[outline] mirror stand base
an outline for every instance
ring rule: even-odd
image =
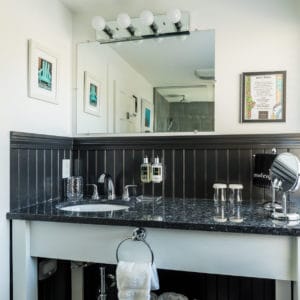
[[[282,210],[282,205],[278,204],[280,203],[274,202],[268,202],[264,204],[264,209],[268,211],[273,211],[274,209],[277,210]]]
[[[291,221],[296,221],[300,220],[300,215],[297,213],[286,213],[286,214],[282,212],[273,212],[271,216],[271,218],[276,219],[274,220]]]

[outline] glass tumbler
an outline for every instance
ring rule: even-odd
[[[230,184],[229,187],[229,195],[230,211],[230,215],[229,220],[232,222],[238,223],[243,222],[242,212],[241,207],[242,209],[242,193],[243,185],[241,184]]]
[[[214,212],[214,218],[213,216],[214,221],[219,222],[221,222],[222,223],[227,221],[226,213],[226,209],[225,204],[217,205],[215,203]]]
[[[214,200],[215,204],[222,204],[224,205],[226,201],[226,193],[227,185],[222,183],[216,183],[213,185],[214,193]]]
[[[67,196],[68,200],[74,201],[81,200],[83,197],[83,178],[80,176],[72,176],[67,179]]]
[[[225,215],[226,209],[226,193],[227,185],[222,183],[216,183],[213,185],[214,193],[214,221],[219,222],[226,222],[227,220],[226,213]]]

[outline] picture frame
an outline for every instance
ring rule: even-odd
[[[272,72],[251,72],[243,73],[241,77],[241,117],[240,119],[242,123],[253,122],[286,122],[286,71],[274,71]]]
[[[100,81],[99,81],[92,75],[89,72],[85,71],[84,74],[84,112],[92,115],[100,117],[101,115],[101,86]]]
[[[28,42],[28,97],[48,102],[54,104],[58,104],[57,97],[57,58],[47,49],[30,39]]]
[[[149,101],[145,99],[141,99],[141,126],[142,132],[153,132],[153,104]]]

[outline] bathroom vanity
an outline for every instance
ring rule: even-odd
[[[270,200],[270,190],[256,187],[252,184],[253,158],[254,153],[271,153],[272,148],[277,148],[278,152],[292,152],[299,157],[300,149],[300,136],[296,134],[284,135],[189,136],[181,137],[126,137],[80,138],[75,139],[13,132],[11,136],[11,209],[7,216],[12,222],[12,256],[14,299],[36,300],[37,282],[37,257],[53,258],[77,261],[116,264],[116,247],[125,238],[130,237],[134,228],[143,226],[147,231],[147,241],[153,250],[157,267],[164,269],[276,279],[276,300],[284,300],[291,299],[291,292],[295,294],[294,299],[300,299],[297,293],[299,285],[299,247],[300,225],[288,226],[272,221],[263,209],[263,202]],[[139,183],[141,164],[145,155],[149,157],[161,156],[166,169],[164,182],[156,184],[141,184],[142,193],[146,195],[163,196],[160,201],[153,203],[139,203],[122,212],[80,213],[58,210],[55,206],[62,201],[63,189],[61,177],[62,171],[62,159],[72,158],[73,174],[83,176],[85,184],[93,184],[104,171],[111,174],[116,187],[116,194],[121,196],[124,185]],[[214,221],[215,210],[212,198],[213,183],[218,181],[232,183],[242,183],[244,187],[242,212],[244,221],[240,223],[225,222],[221,223]],[[119,258],[149,260],[149,253],[143,247],[142,243],[126,243]],[[72,277],[79,289],[82,282],[82,272],[73,270]],[[297,191],[291,198],[298,212],[297,201],[300,197]],[[291,281],[295,282],[292,290]]]
[[[153,250],[156,264],[158,268],[173,270],[179,270],[217,274],[222,274],[276,279],[276,300],[282,300],[291,299],[291,281],[296,282],[293,286],[294,299],[299,299],[299,285],[300,225],[289,226],[289,225],[272,221],[260,205],[243,204],[242,213],[244,220],[241,224],[228,222],[219,223],[214,221],[215,210],[212,200],[194,199],[170,199],[166,198],[150,203],[132,203],[128,210],[112,212],[84,213],[63,211],[56,208],[58,202],[54,201],[13,211],[7,215],[12,221],[12,229],[14,299],[24,299],[32,300],[37,299],[37,280],[36,276],[37,257],[43,257],[78,261],[116,264],[116,248],[125,237],[130,237],[135,227],[144,227],[147,231],[147,241]],[[125,259],[150,259],[149,254],[138,242],[132,242],[122,249],[120,256]],[[80,285],[81,276],[73,272],[73,279]],[[78,299],[83,299],[77,294]]]

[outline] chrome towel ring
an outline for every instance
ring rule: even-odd
[[[116,259],[118,263],[119,261],[119,250],[122,244],[125,242],[130,240],[133,241],[143,242],[147,247],[149,250],[151,254],[151,262],[153,265],[154,259],[154,255],[152,250],[149,244],[145,241],[146,235],[146,230],[143,228],[136,228],[133,232],[132,237],[126,238],[119,243],[116,250]]]

